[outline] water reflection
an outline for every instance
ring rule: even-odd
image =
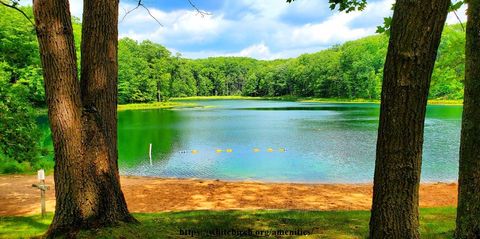
[[[220,101],[199,101],[195,103],[210,107],[199,109],[123,111],[119,113],[119,166],[122,174],[167,177],[217,178],[221,179],[301,182],[371,182],[373,177],[379,109],[379,104],[334,104],[244,100]],[[454,181],[457,176],[461,107],[457,106],[429,106],[425,126],[424,159],[422,169],[422,181]],[[153,143],[153,164],[151,167],[148,160],[148,146]],[[232,153],[225,150],[232,149]]]

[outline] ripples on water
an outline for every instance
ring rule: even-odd
[[[379,108],[377,104],[336,104],[238,100],[230,101],[200,101],[196,103],[212,107],[198,109],[127,111],[119,112],[119,158],[121,174],[130,175],[191,178],[203,178],[237,180],[252,180],[294,182],[371,182],[373,177]],[[430,106],[428,110],[425,128],[424,158],[422,172],[422,181],[455,181],[457,177],[461,106]],[[148,146],[153,143],[153,165],[149,165]],[[233,149],[231,153],[224,152],[216,153],[217,149]],[[259,148],[261,152],[254,152],[253,148]],[[272,148],[274,152],[268,152],[267,148]],[[284,147],[287,152],[280,152]],[[197,150],[194,155],[191,150]]]

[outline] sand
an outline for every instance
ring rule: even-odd
[[[121,176],[121,182],[128,206],[131,212],[141,213],[188,210],[218,210],[237,209],[241,210],[264,209],[320,210],[369,210],[371,205],[372,184],[304,184],[284,183],[236,182],[213,180],[191,179],[173,179]],[[0,179],[0,216],[19,215],[28,215],[40,213],[40,193],[38,189],[32,188],[32,184],[37,183],[36,175],[2,175]],[[457,183],[425,183],[420,186],[420,207],[436,207],[455,206],[457,201]],[[55,207],[55,196],[52,176],[47,176],[46,183],[52,189],[47,191],[47,211],[53,211]]]

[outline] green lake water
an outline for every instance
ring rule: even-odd
[[[210,100],[193,102],[208,107],[167,110],[136,110],[119,112],[119,163],[121,175],[130,175],[185,178],[200,178],[234,180],[251,180],[285,182],[363,183],[372,182],[373,176],[379,109],[378,104],[337,104],[250,100]],[[427,182],[439,181],[448,182],[457,180],[459,140],[462,106],[428,106],[425,128],[424,158],[422,169],[422,181]],[[150,165],[148,153],[150,142],[152,146],[152,165]]]

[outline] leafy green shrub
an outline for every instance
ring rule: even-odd
[[[42,151],[39,145],[39,140],[41,136],[41,132],[38,128],[33,110],[26,96],[28,91],[25,86],[18,84],[11,84],[8,80],[8,73],[2,69],[9,67],[4,63],[0,63],[0,170],[1,173],[10,173],[27,172],[36,169],[42,158]]]

